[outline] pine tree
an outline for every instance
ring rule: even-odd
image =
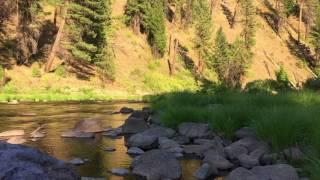
[[[196,51],[197,49],[199,61],[198,69],[200,73],[201,73],[203,69],[204,63],[208,58],[210,53],[210,50],[212,46],[211,42],[212,28],[212,19],[211,15],[210,8],[207,1],[198,0],[196,6],[195,5],[196,20],[196,24],[195,26],[196,30],[195,41],[194,39],[195,47]]]
[[[314,47],[316,54],[317,65],[320,66],[320,6],[318,3],[317,6],[315,15],[316,17],[315,24],[312,29],[311,35],[312,37],[312,41],[311,41]]]
[[[113,72],[113,63],[107,52],[107,32],[111,22],[110,15],[111,11],[110,9],[111,5],[110,0],[74,0],[70,5],[68,13],[68,22],[70,42],[68,47],[74,59],[82,63],[95,64],[102,68],[104,72]],[[108,78],[113,80],[113,73],[105,73],[109,76]]]
[[[241,34],[244,43],[245,49],[248,51],[246,52],[250,52],[252,47],[255,45],[255,7],[252,2],[252,0],[241,0],[241,8],[243,16],[242,22],[243,26],[243,30]]]

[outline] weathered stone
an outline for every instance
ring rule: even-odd
[[[84,160],[83,160],[80,158],[75,158],[69,161],[69,163],[73,165],[80,166],[78,165],[83,165],[85,163]]]
[[[150,136],[155,136],[159,138],[160,137],[165,137],[170,138],[174,136],[175,135],[175,131],[172,129],[159,126],[155,127],[152,127],[142,132],[143,135]]]
[[[76,123],[76,124],[73,129],[75,131],[90,133],[94,133],[101,132],[103,131],[102,124],[101,120],[93,119],[85,119],[83,120],[82,120]]]
[[[139,133],[130,137],[128,141],[127,139],[126,145],[129,147],[138,147],[145,150],[150,149],[151,149],[157,146],[157,142],[158,138],[155,136],[147,136],[140,133]]]
[[[260,145],[261,141],[260,143],[256,138],[249,137],[248,137],[241,139],[231,144],[238,145],[239,145],[247,148],[249,152],[250,152],[258,148],[261,144]]]
[[[12,144],[23,144],[27,142],[27,141],[24,137],[18,136],[14,137],[12,137],[7,140],[7,143]]]
[[[258,177],[254,174],[248,170],[244,168],[240,167],[236,169],[231,172],[224,180],[266,180],[264,179],[259,179],[259,177]]]
[[[125,122],[122,127],[122,133],[125,134],[133,134],[145,131],[147,128],[148,130],[148,125],[146,121],[142,119],[138,118],[137,118],[132,117],[128,118]]]
[[[196,123],[184,123],[180,124],[178,128],[179,128],[179,133],[184,136],[186,136],[190,138],[201,138],[206,137],[210,135],[209,126],[208,124]]]
[[[296,171],[292,166],[285,164],[276,164],[278,165],[259,166],[255,167],[250,171],[254,174],[261,180],[268,180],[272,179],[279,180],[300,180]]]
[[[136,158],[132,164],[133,171],[133,175],[134,174],[140,177],[146,178],[148,180],[152,180],[173,179],[179,179],[181,176],[182,172],[181,167],[178,161],[174,156],[169,153],[166,152],[161,150],[152,150],[145,153],[138,158]]]
[[[73,170],[62,161],[57,160],[37,150],[27,147],[20,145],[14,145],[0,142],[0,179],[25,180],[42,179],[40,180],[57,179],[66,179],[75,180],[79,178]]]
[[[126,107],[122,107],[119,111],[120,113],[125,114],[129,114],[135,111],[134,110],[134,109]]]
[[[206,163],[204,164],[194,173],[193,174],[194,177],[200,180],[202,180],[207,179],[210,175],[211,177],[210,169],[210,165]]]
[[[122,168],[112,168],[110,172],[115,175],[120,176],[125,176],[129,174],[131,172],[129,170]]]
[[[161,137],[159,139],[158,138],[159,148],[167,152],[177,154],[177,153],[181,153],[183,152],[183,148],[176,142],[165,137]]]
[[[239,139],[245,138],[249,137],[254,138],[256,137],[256,135],[253,129],[252,129],[248,127],[244,127],[240,129],[235,132],[235,136]]]
[[[103,133],[103,136],[112,137],[110,138],[115,138],[121,135],[123,131],[122,128],[123,127],[118,127],[120,128],[115,128],[110,130]]]
[[[144,153],[145,152],[141,149],[137,147],[130,147],[127,152],[128,154],[133,155],[140,155]]]
[[[72,130],[68,130],[70,131],[63,132],[61,135],[61,137],[68,138],[93,138],[95,136],[94,133],[81,132]]]
[[[227,170],[233,168],[234,166],[231,162],[226,159],[225,158],[225,157],[218,152],[214,150],[210,150],[205,153],[205,157],[203,161],[204,163],[208,163],[210,166],[211,171],[214,172],[216,170]]]
[[[25,135],[25,134],[24,130],[9,130],[11,131],[7,131],[0,133],[0,137],[8,137],[17,136],[21,136]]]
[[[259,163],[259,159],[249,155],[245,154],[242,154],[238,156],[238,160],[239,160],[241,166],[248,169],[252,168],[256,166],[257,166],[261,165]]]
[[[189,140],[191,139],[185,136],[177,136],[172,139],[175,140],[178,144],[183,145],[189,144],[191,141]]]
[[[215,148],[210,144],[206,144],[202,145],[184,145],[183,147],[183,151],[185,154],[194,155],[200,157],[204,157],[204,153],[213,148]]]
[[[239,156],[242,154],[248,154],[248,152],[247,148],[244,147],[240,145],[234,144],[232,144],[224,148],[226,154],[229,159],[233,160],[238,159],[238,155]]]

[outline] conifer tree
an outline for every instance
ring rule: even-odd
[[[241,0],[241,8],[243,16],[242,22],[243,26],[243,30],[241,34],[244,44],[244,46],[247,52],[250,52],[252,47],[255,45],[255,8],[252,2],[252,0]]]
[[[195,23],[196,33],[194,42],[195,44],[195,49],[197,50],[198,54],[199,62],[198,69],[200,73],[201,73],[203,69],[204,63],[208,58],[210,53],[210,49],[212,48],[211,40],[212,30],[212,24],[213,26],[212,19],[210,9],[210,8],[207,1],[198,0],[196,6],[195,5],[196,21],[196,25]]]
[[[82,63],[95,64],[102,68],[106,75],[109,76],[108,78],[113,80],[113,68],[113,63],[107,52],[107,32],[111,22],[110,15],[111,11],[110,10],[111,5],[110,0],[74,0],[70,5],[68,13],[69,18],[68,23],[69,30],[70,40],[68,48],[70,51],[74,59]]]

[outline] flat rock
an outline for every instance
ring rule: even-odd
[[[0,132],[0,137],[8,137],[17,136],[21,136],[25,135],[25,131],[23,130],[11,130],[9,131],[5,131],[1,133]]]
[[[34,180],[63,179],[74,180],[79,179],[78,175],[74,172],[72,168],[63,162],[47,155],[35,149],[20,145],[14,145],[1,142],[0,143],[0,179],[17,180]]]
[[[295,169],[291,166],[287,164],[278,164],[276,165],[258,166],[251,169],[251,172],[257,176],[261,180],[271,180],[269,179],[276,180],[299,180],[298,174],[297,173]]]
[[[210,166],[211,171],[213,172],[217,170],[226,170],[230,169],[234,167],[234,165],[221,154],[218,152],[214,150],[210,150],[205,153],[205,156],[203,161],[204,163],[208,163]]]
[[[160,137],[165,137],[170,138],[174,136],[176,132],[172,129],[159,126],[155,126],[157,127],[152,127],[142,132],[143,135],[151,136],[149,135],[155,136],[159,138]]]
[[[242,154],[248,154],[248,149],[243,146],[236,144],[232,144],[224,148],[224,150],[226,154],[229,159],[234,160],[238,159],[238,155],[239,156]]]
[[[131,172],[127,169],[121,168],[112,168],[110,172],[115,175],[120,176],[125,176],[129,174]]]
[[[12,137],[7,140],[7,143],[12,144],[23,144],[27,142],[27,141],[24,137],[18,136],[14,137]]]
[[[259,179],[259,177],[258,177],[254,174],[248,170],[242,167],[238,167],[240,168],[237,168],[230,173],[224,180],[266,180],[264,179]],[[277,180],[281,180],[283,179],[279,179]],[[283,180],[285,180],[284,178]]]
[[[178,130],[179,128],[179,133],[184,136],[191,138],[201,138],[206,137],[210,135],[209,126],[208,124],[196,123],[183,123],[179,125]]]
[[[145,152],[141,149],[137,147],[130,147],[127,152],[128,154],[133,155],[140,155],[144,153]]]
[[[172,155],[171,154],[161,150],[152,150],[145,153],[134,160],[132,164],[133,172],[136,176],[144,178],[150,180],[174,179],[178,179],[180,178],[182,174],[182,170],[179,161]]]
[[[259,142],[256,138],[248,137],[241,139],[231,144],[236,145],[242,146],[247,148],[249,152],[250,152],[256,149],[260,146],[262,145],[260,144],[264,142]]]
[[[76,124],[73,129],[75,131],[83,132],[88,133],[92,133],[103,132],[102,123],[102,121],[101,120],[93,119],[86,119],[82,120],[76,123]]]
[[[210,175],[211,177],[210,166],[210,165],[206,163],[204,164],[195,172],[193,174],[194,177],[200,180],[203,180],[209,178]]]
[[[92,138],[96,135],[93,133],[82,132],[71,130],[64,132],[61,134],[61,137],[68,138]]]
[[[69,161],[69,163],[73,165],[80,166],[78,165],[82,165],[86,162],[80,158],[75,158]]]
[[[190,138],[189,138],[185,136],[177,136],[172,139],[175,140],[178,144],[183,145],[189,144],[191,142]]]
[[[183,151],[185,154],[192,155],[199,157],[204,157],[204,153],[208,151],[209,150],[214,148],[214,146],[210,144],[205,144],[201,145],[184,145],[183,147]]]
[[[129,114],[135,111],[134,110],[134,109],[126,107],[123,107],[118,111],[122,114]]]
[[[256,137],[256,135],[253,129],[248,127],[244,127],[240,129],[235,132],[235,136],[239,139],[245,138],[249,137],[254,138]]]
[[[239,160],[241,166],[245,168],[250,169],[256,166],[259,166],[260,164],[259,159],[249,155],[246,154],[242,154],[238,156],[238,160]]]
[[[170,153],[178,154],[183,152],[183,148],[176,142],[173,140],[169,139],[165,137],[161,137],[158,139],[159,147],[160,149]]]
[[[132,117],[129,117],[122,126],[122,130],[123,134],[133,134],[145,131],[147,128],[148,130],[148,125],[146,121],[144,119]]]
[[[150,149],[151,149],[157,146],[157,142],[158,138],[155,136],[148,136],[141,134],[143,133],[139,133],[132,136],[126,141],[126,145],[129,147],[138,147],[145,150]]]

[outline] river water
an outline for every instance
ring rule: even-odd
[[[124,106],[131,107],[135,109],[140,109],[147,105],[142,103],[114,102],[96,102],[94,103],[45,103],[41,104],[37,103],[24,103],[16,105],[0,104],[0,132],[15,129],[24,129],[26,133],[30,133],[38,127],[45,124],[46,137],[37,141],[33,141],[29,138],[26,145],[34,147],[50,155],[62,160],[68,161],[77,157],[90,160],[83,165],[76,167],[77,172],[82,176],[91,177],[104,177],[109,180],[134,179],[132,176],[122,177],[114,176],[107,171],[113,168],[129,168],[131,163],[132,159],[127,153],[127,149],[124,145],[124,139],[113,139],[101,136],[91,139],[68,139],[60,137],[61,132],[65,131],[73,127],[77,121],[86,118],[96,118],[102,120],[104,127],[110,126],[114,128],[122,125],[128,115],[116,114],[112,114]],[[183,180],[193,180],[192,174],[200,165],[199,160],[180,160],[183,171]],[[114,152],[107,152],[103,150],[107,147],[112,147],[117,150]]]

